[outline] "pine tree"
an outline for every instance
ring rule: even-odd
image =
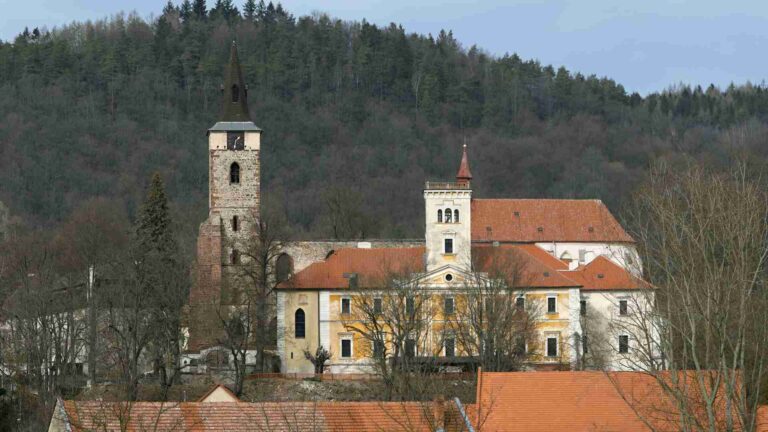
[[[205,0],[194,0],[192,8],[193,14],[195,18],[203,20],[207,17],[207,9]]]
[[[136,222],[135,230],[137,251],[141,256],[153,252],[160,253],[164,259],[173,259],[176,251],[176,244],[173,236],[167,198],[164,188],[163,182],[159,173],[155,173],[152,178],[146,198],[141,207],[140,213]]]
[[[257,7],[255,0],[247,0],[243,7],[244,15],[244,17],[248,20],[252,21],[256,17],[256,13]]]
[[[178,10],[171,0],[168,0],[163,10],[163,15],[168,15],[178,11]]]
[[[192,18],[193,12],[192,5],[190,1],[191,0],[184,0],[181,5],[180,8],[180,16],[183,21],[186,22],[188,21],[191,16]]]

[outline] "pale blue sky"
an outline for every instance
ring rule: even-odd
[[[493,54],[517,53],[524,59],[535,58],[546,64],[562,65],[570,70],[610,77],[623,84],[630,91],[649,92],[663,89],[680,82],[693,84],[726,86],[730,83],[761,83],[768,78],[768,0],[566,0],[546,1],[524,0],[489,0],[472,2],[456,0],[285,0],[282,5],[297,16],[319,11],[347,20],[365,19],[376,24],[401,23],[408,32],[436,33],[442,28],[453,30],[455,37],[466,47],[476,44]],[[103,18],[120,11],[135,11],[146,17],[160,12],[166,0],[0,0],[0,39],[10,40],[25,27],[51,27],[72,21]],[[244,0],[235,0],[239,7]]]

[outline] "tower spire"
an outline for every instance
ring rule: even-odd
[[[458,172],[456,176],[458,183],[463,184],[468,186],[472,176],[470,171],[468,159],[466,139],[463,145],[463,153]]]
[[[220,116],[220,121],[229,122],[247,122],[251,121],[247,100],[247,88],[244,82],[238,57],[236,42],[234,40],[231,46],[229,63],[225,71],[224,82],[222,86],[222,110]]]

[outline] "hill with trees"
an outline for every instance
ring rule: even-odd
[[[381,27],[365,22],[345,22],[322,14],[296,17],[279,5],[249,0],[240,6],[226,0],[208,6],[204,0],[187,1],[167,4],[158,18],[147,20],[130,13],[94,22],[72,23],[50,31],[26,30],[0,47],[0,200],[10,209],[8,218],[29,226],[58,226],[85,198],[116,197],[134,217],[151,172],[162,172],[177,220],[193,232],[206,213],[207,182],[206,131],[217,119],[222,73],[231,40],[237,40],[249,90],[252,118],[263,130],[262,178],[264,199],[282,208],[294,228],[304,237],[332,237],[328,222],[341,210],[351,220],[348,232],[336,233],[337,237],[421,237],[423,228],[422,181],[451,178],[456,171],[464,139],[469,145],[476,197],[598,197],[619,213],[627,194],[646,176],[652,161],[693,158],[716,167],[746,155],[758,168],[766,163],[768,88],[749,84],[721,89],[680,86],[649,95],[630,94],[614,80],[554,68],[513,55],[492,56],[475,46],[463,47],[447,30],[435,35],[410,34],[397,24]]]

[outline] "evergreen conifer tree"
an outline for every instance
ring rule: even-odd
[[[141,256],[154,252],[161,254],[163,259],[173,259],[176,252],[176,245],[172,230],[168,207],[168,202],[162,179],[159,173],[154,173],[146,197],[137,220],[135,230],[137,251]]]
[[[180,9],[180,16],[183,21],[186,22],[192,17],[193,13],[193,9],[190,0],[184,0],[181,5],[179,11]]]
[[[243,7],[244,17],[248,20],[253,21],[256,15],[257,6],[255,0],[247,0]]]
[[[207,9],[205,0],[195,0],[192,7],[193,15],[198,19],[205,19],[207,16]]]

